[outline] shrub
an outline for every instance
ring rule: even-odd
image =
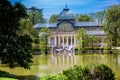
[[[115,75],[113,71],[106,65],[102,64],[96,66],[92,66],[91,71],[90,71],[92,75],[92,79],[97,80],[115,80],[115,76],[114,78]]]
[[[75,64],[74,68],[66,69],[68,70],[63,71],[63,74],[67,76],[68,78],[68,80],[91,80],[91,75],[89,71],[89,66],[82,67],[80,66],[76,66]]]
[[[51,76],[47,75],[49,76],[44,76],[39,80],[68,80],[66,76],[62,74],[58,74],[58,75]]]
[[[64,71],[63,72],[64,75],[67,76],[68,80],[115,80],[115,76],[114,78],[115,75],[113,71],[107,66],[103,64],[99,64],[101,65],[91,65],[82,67],[80,66],[75,66],[72,68],[68,69]]]
[[[88,67],[88,65],[83,67],[79,66],[76,66],[76,65],[72,68],[70,68],[66,70],[64,70],[62,74],[57,75],[53,76],[45,76],[40,79],[43,80],[115,80],[115,76],[114,78],[115,75],[113,71],[107,66],[103,64],[97,65],[92,65],[94,64],[90,65]]]
[[[1,71],[0,69],[0,77],[4,77],[13,78],[18,78],[16,75],[8,73],[9,72]]]

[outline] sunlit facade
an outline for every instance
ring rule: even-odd
[[[70,10],[71,9],[68,9],[67,7],[63,9],[59,15],[58,20],[56,23],[39,23],[34,26],[37,30],[38,29],[39,32],[41,28],[47,27],[52,31],[52,35],[49,37],[48,42],[50,46],[72,46],[76,48],[78,45],[77,34],[77,30],[81,28],[85,28],[86,29],[89,36],[95,36],[99,37],[98,45],[99,44],[104,44],[104,42],[106,35],[103,29],[102,30],[102,25],[100,23],[96,22],[76,22],[73,14]]]

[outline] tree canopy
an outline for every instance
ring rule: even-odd
[[[80,52],[80,49],[84,49],[86,41],[87,41],[87,36],[88,36],[87,32],[85,28],[80,28],[82,29],[79,29],[77,33],[78,45],[78,49]]]
[[[29,34],[25,34],[23,35],[20,33],[22,29],[20,23],[20,21],[21,19],[26,17],[27,16],[26,9],[21,3],[15,3],[14,5],[10,5],[12,4],[7,0],[0,0],[0,59],[3,64],[7,64],[8,65],[12,68],[18,66],[24,67],[25,69],[29,69],[30,67],[31,62],[32,64],[32,52],[31,54],[32,50],[32,40]]]
[[[93,18],[94,20],[94,21],[98,22],[102,24],[104,24],[104,23],[106,19],[106,10],[102,10],[104,11],[100,11],[95,13],[89,13],[89,16]]]
[[[58,16],[59,15],[54,14],[50,17],[49,22],[50,23],[52,23],[57,22]]]
[[[108,31],[108,35],[112,38],[110,38],[110,41],[112,41],[112,45],[114,46],[118,46],[118,44],[120,40],[120,5],[115,5],[111,6],[107,11],[106,22],[106,28],[105,26],[107,33]]]
[[[93,21],[92,17],[91,17],[87,15],[82,15],[80,16],[78,21],[81,22],[86,22]]]
[[[30,20],[23,19],[21,21],[20,19],[21,30],[20,34],[25,35],[23,34],[27,34],[31,36],[31,38],[38,38],[39,37],[38,32],[33,26],[32,22],[28,21]]]
[[[28,18],[30,22],[32,22],[33,25],[35,25],[35,24],[40,22],[41,23],[45,23],[46,21],[47,20],[43,17],[42,10],[43,9],[38,9],[35,7],[30,7],[32,8],[28,8],[28,15],[29,17]]]
[[[47,49],[48,51],[48,39],[51,34],[51,32],[49,28],[47,27],[43,28],[42,28],[40,32],[40,50],[45,52],[46,55],[48,53]]]

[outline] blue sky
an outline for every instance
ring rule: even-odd
[[[110,5],[119,4],[120,4],[120,0],[11,0],[12,4],[13,3],[18,1],[22,3],[28,8],[32,7],[33,6],[39,8],[43,8],[43,13],[44,17],[48,19],[52,14],[59,14],[65,6],[67,3],[68,8],[72,10],[71,11],[74,13],[72,14],[79,14],[77,13],[82,14],[86,14],[88,13],[101,11],[108,8]]]

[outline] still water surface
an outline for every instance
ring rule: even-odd
[[[60,73],[64,70],[75,65],[81,65],[79,66],[87,65],[92,63],[95,64],[102,63],[107,65],[115,72],[116,76],[117,79],[115,80],[120,80],[120,54],[82,54],[78,55],[54,55],[56,56],[50,55],[34,55],[33,61],[35,62],[31,65],[31,70],[26,70],[22,68],[18,67],[14,69],[10,69],[10,68],[4,66],[0,66],[0,70],[2,70],[15,74],[20,76],[24,76],[30,78],[27,80],[36,80],[31,78],[36,78],[41,76],[51,74],[49,75],[53,74],[57,74]]]

